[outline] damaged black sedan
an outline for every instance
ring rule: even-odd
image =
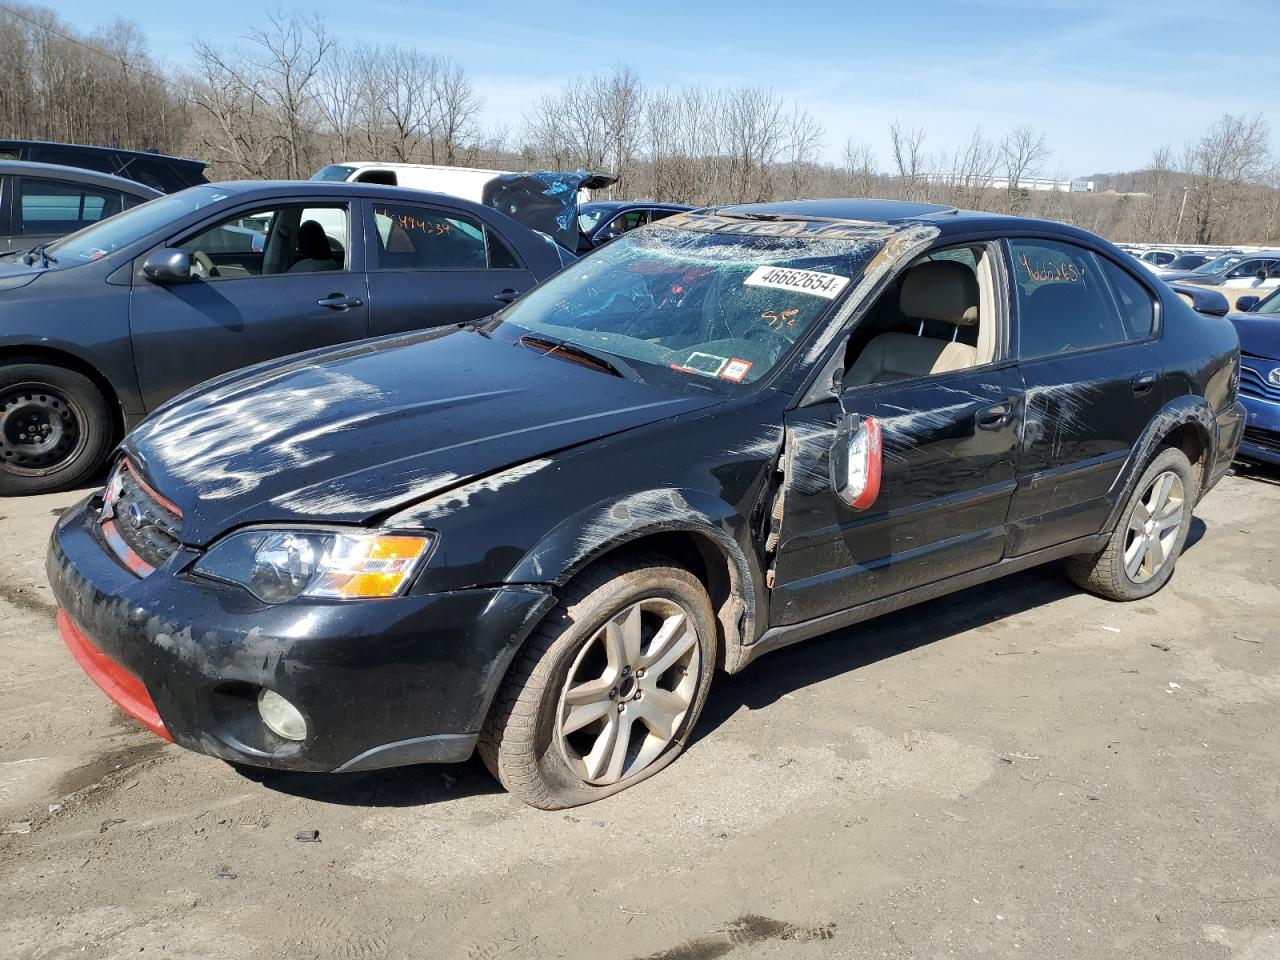
[[[239,763],[307,771],[352,771],[480,756],[509,790],[538,807],[564,807],[608,796],[668,766],[688,740],[717,671],[738,672],[767,651],[1036,564],[1062,559],[1076,583],[1116,601],[1149,596],[1169,581],[1197,503],[1228,468],[1241,436],[1236,334],[1225,320],[1200,314],[1109,244],[1072,227],[922,205],[869,201],[802,201],[684,213],[625,235],[487,320],[299,355],[210,382],[159,409],[125,440],[107,486],[58,521],[47,561],[65,642],[90,675],[134,718],[182,746]]]

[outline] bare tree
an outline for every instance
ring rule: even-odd
[[[1190,216],[1197,243],[1211,243],[1221,223],[1230,219],[1246,184],[1258,181],[1265,170],[1268,153],[1269,126],[1261,114],[1248,118],[1242,115],[1224,115],[1198,140],[1187,145],[1184,151],[1183,169],[1191,181],[1189,190]]]
[[[891,153],[894,165],[894,170],[901,198],[905,200],[919,200],[925,197],[928,185],[923,146],[926,136],[923,128],[904,129],[896,118],[890,128]]]
[[[259,76],[259,90],[268,107],[274,111],[281,128],[287,176],[296,179],[303,175],[306,142],[314,126],[312,117],[315,95],[314,80],[333,44],[319,18],[305,20],[295,14],[286,14],[278,8],[265,13],[266,26],[252,29],[248,35],[255,49],[252,64]]]
[[[878,179],[875,156],[869,144],[849,138],[844,145],[841,157],[841,170],[843,185],[843,191],[852,197],[871,197],[876,188]]]
[[[1001,142],[1000,149],[1006,180],[1006,199],[1008,212],[1019,213],[1025,205],[1028,195],[1023,186],[1023,181],[1036,176],[1050,154],[1044,134],[1028,125],[1020,125],[1007,134]]]

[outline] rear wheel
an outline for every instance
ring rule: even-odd
[[[106,402],[97,387],[84,375],[60,366],[30,362],[16,362],[0,366],[0,495],[45,493],[73,487],[88,480],[101,465],[110,449],[112,430]]]
[[[673,760],[687,740],[705,702],[716,660],[716,635],[711,604],[700,582],[688,572],[656,557],[625,565],[602,564],[587,571],[570,585],[563,600],[526,644],[499,694],[481,736],[479,749],[482,759],[507,790],[534,806],[555,810],[607,797],[657,772]]]
[[[1079,586],[1110,599],[1125,601],[1144,598],[1158,591],[1171,577],[1190,528],[1194,500],[1195,478],[1190,463],[1182,451],[1168,447],[1156,457],[1141,477],[1106,547],[1096,555],[1072,558],[1065,563],[1068,574]]]

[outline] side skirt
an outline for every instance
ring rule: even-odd
[[[1096,553],[1104,547],[1110,534],[1109,531],[1055,545],[1027,555],[1005,559],[996,564],[868,602],[852,608],[796,624],[774,627],[768,630],[753,644],[745,648],[736,672],[767,653],[842,628],[1046,563],[1071,556]]]

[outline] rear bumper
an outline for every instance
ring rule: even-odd
[[[106,550],[87,502],[65,513],[55,528],[47,558],[47,573],[60,609],[59,623],[69,649],[93,680],[130,716],[181,746],[236,762],[274,768],[315,771],[360,770],[417,763],[461,761],[470,756],[490,703],[517,648],[555,600],[547,588],[514,586],[402,597],[381,601],[260,603],[241,590],[196,580],[180,572],[193,559],[180,553],[143,580],[131,573]],[[266,728],[257,712],[257,694],[264,686],[284,696],[302,712],[309,732],[302,742],[285,741]]]

